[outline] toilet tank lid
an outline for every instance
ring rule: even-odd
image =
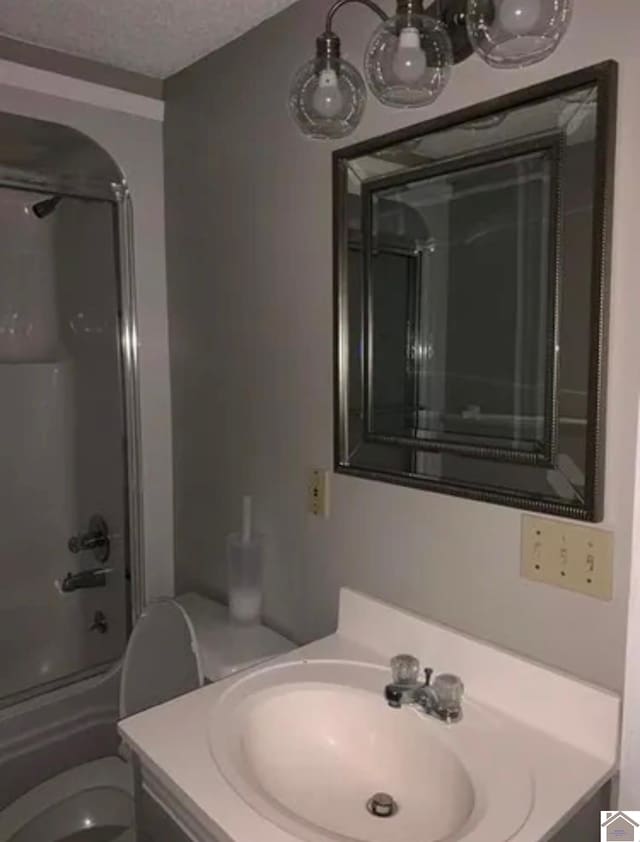
[[[185,609],[193,624],[204,675],[210,681],[216,681],[266,660],[288,652],[296,648],[294,643],[266,626],[259,624],[245,626],[229,621],[227,608],[214,600],[192,593],[187,593],[175,599]]]

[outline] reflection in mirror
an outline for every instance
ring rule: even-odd
[[[336,153],[337,429],[336,470],[586,519],[599,518],[601,506],[603,360],[605,339],[608,195],[614,132],[615,66],[611,62],[477,108]]]
[[[368,182],[363,187],[366,253],[370,256],[364,268],[368,301],[368,376],[367,434],[373,439],[396,441],[418,439],[438,445],[439,450],[471,450],[480,457],[502,455],[550,463],[553,447],[554,420],[556,255],[558,186],[561,136],[555,134],[527,143],[499,147],[487,155],[466,156],[463,160]]]

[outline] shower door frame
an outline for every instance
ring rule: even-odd
[[[116,282],[118,312],[117,317],[118,331],[117,346],[120,375],[125,448],[125,521],[127,554],[125,573],[125,615],[127,639],[146,603],[143,510],[143,495],[141,463],[141,430],[138,349],[139,345],[135,275],[133,205],[129,188],[125,178],[100,190],[90,185],[78,187],[74,182],[52,181],[37,177],[14,177],[0,164],[0,189],[12,189],[78,199],[109,202],[114,210]],[[107,673],[119,662],[120,658],[85,669],[53,681],[44,683],[0,698],[0,711],[15,705],[74,685],[84,680]]]
[[[118,256],[118,290],[120,303],[119,334],[120,362],[123,389],[122,394],[126,448],[126,461],[127,509],[126,514],[128,553],[127,585],[129,633],[143,610],[146,602],[144,547],[143,492],[141,465],[141,422],[139,377],[137,301],[135,287],[134,230],[132,200],[128,186],[124,180],[119,184],[113,183],[111,187],[117,204],[116,211]]]

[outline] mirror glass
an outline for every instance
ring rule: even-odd
[[[335,153],[336,343],[336,470],[586,519],[597,519],[601,515],[602,407],[608,251],[608,194],[613,152],[615,66],[607,63],[464,112]]]

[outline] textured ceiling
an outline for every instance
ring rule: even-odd
[[[165,78],[236,37],[291,4],[295,0],[0,0],[0,34],[159,78]]]

